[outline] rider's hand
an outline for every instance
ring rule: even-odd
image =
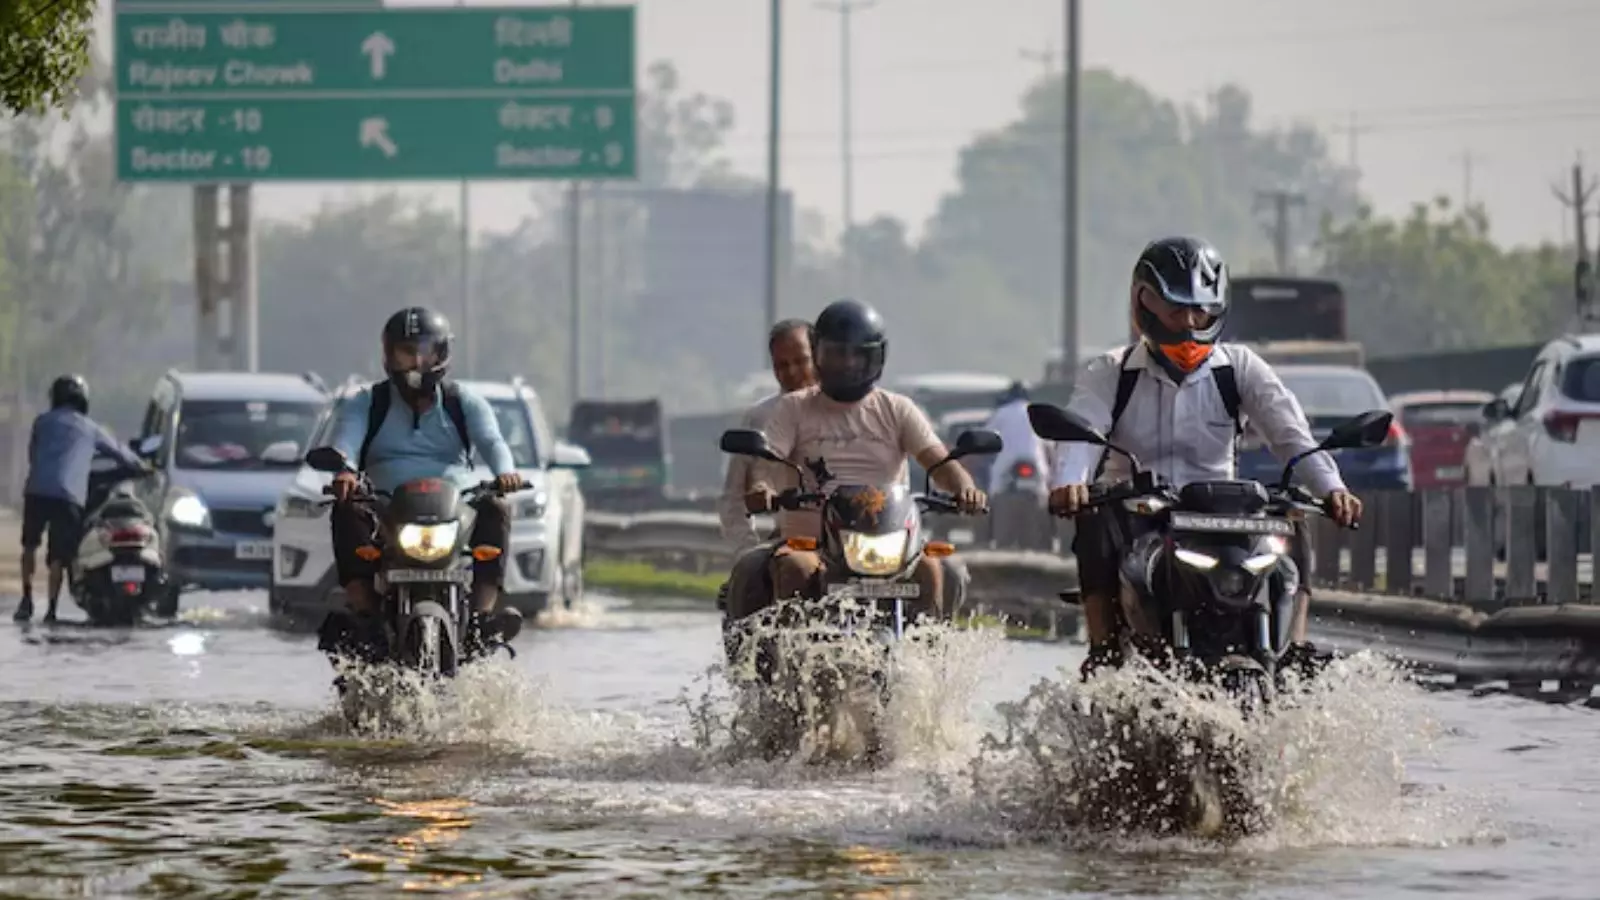
[[[343,503],[348,501],[356,491],[359,485],[359,479],[356,473],[345,471],[335,475],[332,482],[333,495],[336,501]]]
[[[510,493],[522,489],[525,485],[525,481],[519,473],[515,472],[500,475],[495,478],[496,489],[501,493]]]
[[[1061,516],[1074,516],[1088,503],[1089,495],[1089,486],[1085,484],[1070,484],[1053,489],[1049,495],[1048,506],[1051,513]]]
[[[1326,507],[1328,515],[1340,526],[1348,527],[1359,522],[1362,514],[1363,504],[1358,497],[1346,490],[1336,490],[1329,494],[1326,500]]]
[[[1120,646],[1114,641],[1109,641],[1091,646],[1080,668],[1080,678],[1086,680],[1102,668],[1115,668],[1120,666],[1123,660]]]
[[[980,513],[987,509],[987,498],[984,492],[974,487],[970,487],[960,490],[954,497],[955,504],[960,512],[970,514]]]
[[[763,514],[773,510],[776,495],[770,486],[763,483],[757,485],[745,494],[745,507],[748,514]]]

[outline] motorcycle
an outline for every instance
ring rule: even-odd
[[[1042,514],[1048,489],[1046,473],[1031,460],[1022,459],[1013,462],[1002,478],[999,491],[991,500],[992,543],[997,549],[1042,551],[1047,552],[1053,549],[1054,537],[1048,518]]]
[[[1129,481],[1090,487],[1088,510],[1115,503],[1145,527],[1135,528],[1122,565],[1123,589],[1114,611],[1115,630],[1125,655],[1142,651],[1159,663],[1174,662],[1185,681],[1217,685],[1249,718],[1286,687],[1279,664],[1290,642],[1299,576],[1288,549],[1306,515],[1328,513],[1325,504],[1291,481],[1297,464],[1313,453],[1379,445],[1386,439],[1393,413],[1373,410],[1340,423],[1317,447],[1289,459],[1276,486],[1244,479],[1195,482],[1175,490],[1142,467],[1136,457],[1071,413],[1049,404],[1030,404],[1029,413],[1034,432],[1046,440],[1096,444],[1127,457],[1132,473]],[[1197,817],[1209,820],[1205,829],[1248,832],[1260,827],[1261,814],[1241,787],[1239,764],[1201,735],[1199,759],[1188,780],[1192,789],[1179,818],[1200,829]]]
[[[379,504],[377,541],[356,551],[363,559],[380,562],[373,588],[381,601],[383,650],[368,662],[384,661],[435,678],[454,677],[462,665],[501,649],[514,656],[510,643],[522,627],[520,618],[509,615],[496,617],[482,633],[483,641],[475,640],[470,596],[472,579],[471,560],[489,561],[502,552],[498,547],[468,547],[474,516],[472,503],[485,496],[501,493],[492,479],[459,492],[449,482],[435,478],[415,479],[390,492],[375,490],[363,476],[351,502]],[[353,632],[351,617],[337,610],[324,621],[319,647],[335,657],[348,648],[342,639]],[[315,470],[332,474],[351,470],[346,456],[333,447],[320,447],[309,451],[305,462]],[[342,677],[335,681],[343,695],[347,686]],[[331,485],[323,493],[332,495]]]
[[[118,627],[138,624],[145,609],[163,595],[167,585],[164,552],[155,517],[138,498],[134,480],[144,475],[142,471],[119,465],[91,471],[82,536],[68,571],[68,582],[74,602],[84,611],[90,625]]]
[[[907,613],[907,601],[921,599],[922,586],[915,576],[922,558],[947,558],[956,551],[952,544],[927,539],[921,523],[924,511],[959,513],[953,498],[931,491],[932,472],[966,457],[999,453],[1002,438],[993,431],[975,430],[962,433],[949,455],[927,471],[923,493],[911,493],[905,485],[842,485],[827,493],[790,489],[776,497],[777,508],[791,511],[817,509],[821,519],[820,539],[790,538],[784,544],[794,549],[817,552],[824,564],[811,598],[779,602],[729,631],[731,643],[746,646],[759,627],[763,635],[754,646],[757,680],[769,688],[776,686],[780,709],[770,710],[772,718],[785,724],[768,743],[769,755],[795,748],[808,721],[822,720],[833,736],[852,733],[858,738],[854,747],[833,755],[877,759],[883,750],[877,719],[888,698],[887,664],[890,650],[918,615]],[[794,468],[800,485],[806,483],[803,469],[773,451],[762,432],[736,428],[721,435],[721,451],[757,458]],[[877,648],[870,661],[836,658],[819,660],[814,651],[852,635],[866,635]],[[798,641],[777,641],[774,636],[799,634]]]

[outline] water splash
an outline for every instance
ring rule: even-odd
[[[1487,833],[1482,810],[1470,799],[1413,791],[1406,780],[1406,760],[1429,758],[1441,729],[1422,709],[1423,693],[1398,665],[1368,653],[1334,661],[1323,674],[1247,721],[1234,701],[1167,677],[1139,661],[1080,684],[1070,673],[1036,683],[1023,700],[998,707],[1006,723],[1002,734],[990,736],[969,769],[966,791],[947,785],[949,803],[961,804],[1010,839],[1062,839],[1091,844],[1146,839],[1160,824],[1143,815],[1163,802],[1160,797],[1129,803],[1129,781],[1150,771],[1150,752],[1196,753],[1193,735],[1202,734],[1248,762],[1240,787],[1267,813],[1271,829],[1244,842],[1253,847],[1438,843],[1475,839]],[[1143,788],[1168,793],[1185,788],[1152,775]]]

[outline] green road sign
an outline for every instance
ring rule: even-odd
[[[619,178],[633,176],[635,111],[632,97],[612,98],[539,96],[530,98],[367,98],[235,101],[206,99],[122,102],[118,110],[118,177],[125,181],[252,181],[279,180]]]
[[[123,181],[150,181],[627,178],[634,177],[634,10],[630,7],[408,8],[358,12],[339,0],[342,9],[278,6],[273,2],[204,5],[178,0],[155,12],[156,0],[141,0],[116,7],[116,50],[118,172]]]

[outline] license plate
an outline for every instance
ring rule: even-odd
[[[443,569],[441,570],[391,570],[383,573],[384,580],[390,584],[441,583],[457,582],[464,583],[470,579],[470,572],[465,569]]]
[[[131,566],[112,566],[110,570],[110,577],[113,582],[120,583],[143,583],[146,579],[146,569],[143,565]]]
[[[271,560],[273,553],[273,544],[269,541],[245,541],[236,543],[236,559],[243,560]]]
[[[972,530],[963,528],[952,528],[947,532],[950,542],[957,544],[969,544],[975,540],[975,534]]]
[[[1465,470],[1464,466],[1450,466],[1448,467],[1439,467],[1434,470],[1435,477],[1440,480],[1457,480],[1465,477]]]
[[[1171,528],[1189,531],[1220,533],[1273,534],[1289,536],[1294,534],[1293,524],[1285,519],[1258,517],[1203,514],[1175,512],[1170,515]]]
[[[920,598],[920,584],[913,582],[851,582],[834,586],[828,591],[837,597],[878,599],[883,598]]]

